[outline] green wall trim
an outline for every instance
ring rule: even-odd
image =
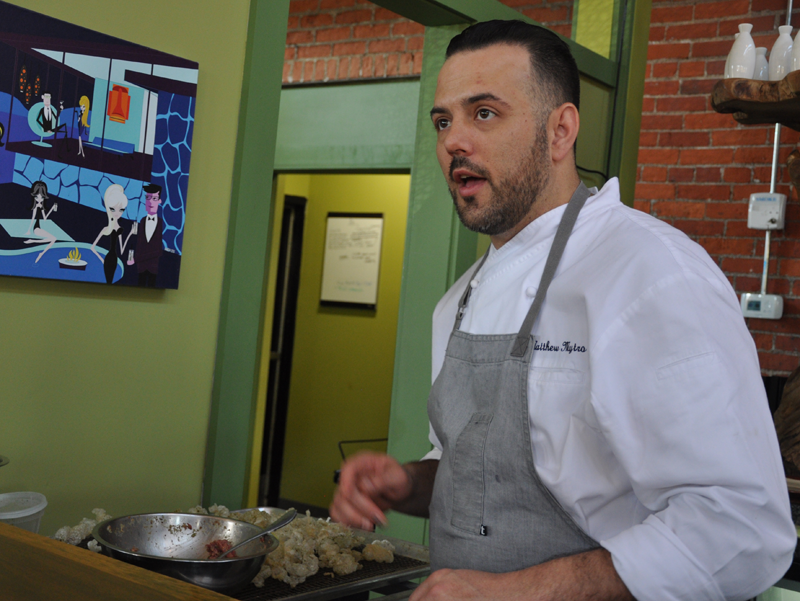
[[[513,8],[507,6],[496,0],[374,0],[376,4],[428,26],[464,24],[495,19],[517,19],[541,25]],[[569,46],[582,73],[612,87],[616,86],[617,64],[613,61],[608,59],[566,37],[559,35]],[[450,20],[442,20],[443,11],[449,11]]]
[[[364,84],[331,85],[283,88],[281,98],[275,161],[276,171],[344,171],[353,169],[377,171],[392,170],[409,170],[413,160],[419,86],[419,79],[395,81],[386,80]]]
[[[250,462],[260,354],[260,341],[270,234],[269,230],[274,152],[280,100],[282,71],[290,0],[253,0],[251,5],[237,146],[220,314],[219,331],[205,468],[203,501],[206,506],[215,503],[238,509],[244,502]]]

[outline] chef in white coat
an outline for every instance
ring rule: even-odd
[[[433,449],[423,460],[402,465],[389,456],[363,453],[344,462],[331,514],[334,519],[364,529],[385,522],[388,508],[430,518],[432,575],[415,592],[411,599],[581,599],[698,600],[750,599],[778,580],[789,566],[796,540],[780,456],[754,346],[730,284],[704,250],[678,230],[620,203],[618,181],[612,178],[600,191],[587,189],[578,178],[573,150],[579,127],[579,72],[566,45],[546,29],[511,21],[475,24],[451,41],[430,116],[438,137],[437,155],[457,211],[465,226],[492,237],[488,253],[446,293],[433,317],[433,385],[428,404]]]

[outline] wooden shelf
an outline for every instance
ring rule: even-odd
[[[718,81],[712,92],[711,104],[715,111],[721,113],[730,113],[737,122],[744,124],[779,124],[800,132],[800,71],[793,71],[780,81],[762,81],[749,79],[731,78]]]

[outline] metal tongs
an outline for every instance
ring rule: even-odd
[[[222,558],[243,546],[247,544],[287,525],[297,516],[297,511],[294,509],[289,509],[263,531],[255,535],[232,547],[214,559],[214,561],[222,559]]]

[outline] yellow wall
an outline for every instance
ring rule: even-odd
[[[8,456],[12,463],[0,469],[0,492],[31,490],[45,494],[49,503],[39,532],[50,535],[61,525],[74,525],[98,506],[115,515],[137,512],[187,509],[200,501],[218,323],[249,6],[248,0],[138,0],[126,3],[101,0],[15,0],[14,4],[200,63],[198,93],[180,287],[177,291],[155,291],[0,277],[0,383],[0,454]]]
[[[336,444],[342,440],[381,438],[387,437],[392,385],[399,299],[410,180],[409,175],[286,175],[285,181],[284,193],[308,197],[306,214],[286,438],[280,497],[327,508],[334,489],[333,474],[342,461]],[[321,307],[319,302],[327,212],[384,213],[384,223],[377,310]],[[344,450],[348,455],[360,447],[347,445]]]

